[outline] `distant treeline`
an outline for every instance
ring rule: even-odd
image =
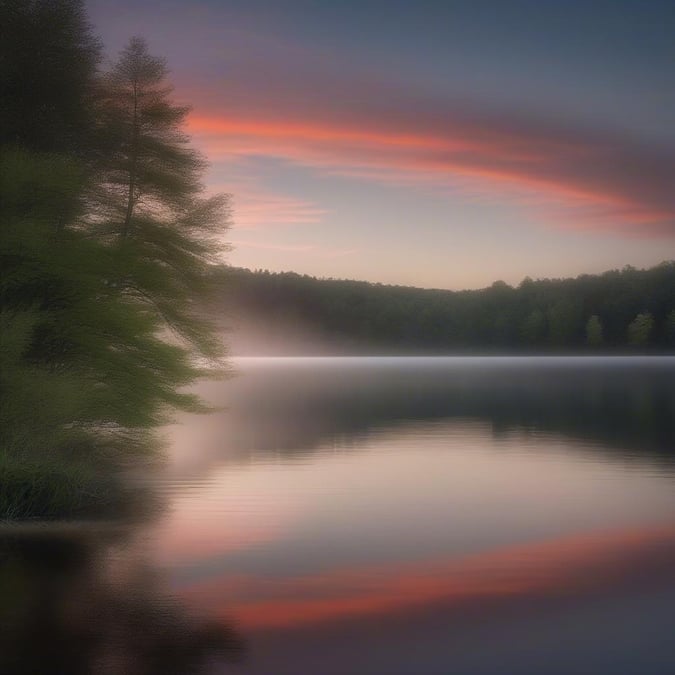
[[[669,261],[647,270],[626,267],[601,274],[562,279],[524,279],[516,288],[498,280],[486,289],[461,291],[434,290],[331,279],[319,279],[304,275],[232,268],[217,270],[221,287],[216,309],[224,315],[242,313],[252,317],[271,334],[294,321],[341,348],[352,351],[422,351],[435,353],[472,350],[489,351],[556,351],[579,350],[612,351],[675,351],[675,261]]]

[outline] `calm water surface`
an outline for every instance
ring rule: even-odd
[[[37,605],[46,592],[54,612],[73,612],[83,620],[56,624],[78,651],[89,644],[93,672],[183,672],[328,675],[333,674],[670,674],[675,673],[675,642],[671,620],[675,603],[675,358],[268,358],[236,360],[236,378],[203,386],[202,394],[223,411],[206,417],[189,417],[166,431],[171,460],[144,484],[160,506],[155,515],[117,532],[98,528],[85,545],[71,535],[73,552],[48,537],[23,539],[10,563],[33,570],[24,576]],[[110,630],[88,641],[62,626],[85,625],[89,617],[110,616]],[[41,617],[43,628],[53,632],[53,619]],[[67,660],[50,641],[55,659]],[[222,658],[210,655],[215,644]]]

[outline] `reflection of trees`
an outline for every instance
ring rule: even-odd
[[[4,675],[34,674],[103,675],[198,674],[208,663],[237,660],[242,654],[242,642],[230,626],[194,617],[164,589],[156,571],[136,558],[113,556],[115,535],[105,534],[102,526],[68,531],[66,526],[52,525],[50,529],[28,534],[15,530],[0,536],[0,669]]]
[[[336,437],[344,441],[401,423],[447,419],[478,419],[488,422],[497,434],[512,429],[563,434],[595,443],[618,456],[672,461],[675,425],[675,366],[670,362],[593,361],[589,359],[509,362],[481,362],[421,360],[413,359],[392,364],[384,360],[331,360],[275,362],[250,367],[226,387],[228,412],[207,420],[213,437],[211,455],[216,462],[219,454],[266,452],[307,453]]]

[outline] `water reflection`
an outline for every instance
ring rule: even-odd
[[[675,359],[247,359],[239,362],[240,378],[207,392],[214,403],[229,407],[223,414],[174,431],[175,464],[167,486],[172,512],[154,531],[156,559],[171,572],[173,586],[187,604],[215,617],[229,610],[251,646],[246,674],[315,673],[361,673],[365,675],[472,673],[671,673],[675,667],[668,619],[675,596],[675,489],[674,454]]]
[[[192,615],[166,588],[158,571],[127,548],[129,541],[127,528],[116,523],[81,524],[53,523],[47,526],[16,525],[4,528],[0,536],[0,671],[5,675],[34,674],[103,675],[198,673],[220,661],[236,660],[243,654],[243,643],[231,626]]]
[[[227,409],[166,430],[174,458],[163,473],[153,469],[139,485],[164,508],[131,524],[62,525],[0,532],[0,673],[209,673],[358,675],[541,674],[597,673],[666,675],[675,672],[671,620],[675,589],[675,359],[412,359],[241,359],[238,379],[203,386],[210,401]]]
[[[281,452],[286,457],[303,457],[337,438],[342,449],[348,447],[350,438],[358,440],[373,431],[417,421],[476,419],[489,424],[495,436],[517,430],[533,433],[557,433],[593,443],[592,452],[608,452],[623,460],[675,462],[675,357],[634,358],[550,357],[535,358],[249,358],[236,361],[240,375],[226,386],[204,386],[204,393],[226,412],[199,423],[199,430],[183,428],[192,447],[181,447],[181,429],[174,429],[175,453],[185,457],[179,471],[207,469],[212,463]]]
[[[508,549],[493,554],[405,567],[394,565],[377,570],[345,570],[342,574],[298,579],[297,585],[277,585],[275,598],[268,578],[257,581],[272,597],[245,602],[236,609],[256,655],[247,674],[317,672],[327,675],[345,673],[397,675],[456,673],[497,675],[502,673],[547,674],[585,673],[621,675],[644,673],[663,675],[672,672],[673,658],[668,615],[670,603],[675,599],[675,532],[664,532],[622,532],[600,537],[574,537],[556,542]],[[214,589],[204,590],[214,604]]]
[[[594,594],[601,595],[631,586],[654,586],[675,581],[675,527],[668,526],[566,536],[550,541],[507,546],[471,555],[430,558],[409,562],[394,562],[339,568],[287,580],[273,587],[262,575],[250,574],[234,583],[222,577],[189,585],[182,595],[215,613],[224,596],[229,598],[229,606],[242,628],[248,631],[307,628],[317,629],[318,625],[367,620],[387,621],[416,612],[428,613],[443,608],[447,621],[461,618],[468,607],[480,608],[484,618],[498,607],[545,599],[558,599],[581,595],[591,589]]]

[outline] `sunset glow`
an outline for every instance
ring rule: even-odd
[[[198,10],[166,1],[161,24],[154,21],[154,4],[134,9],[134,23],[173,66],[176,93],[192,104],[187,130],[212,164],[207,180],[210,188],[231,193],[234,200],[233,265],[453,289],[484,286],[500,277],[515,285],[525,276],[567,276],[627,265],[652,266],[675,252],[675,139],[664,112],[675,104],[671,76],[674,56],[666,19],[657,7],[641,10],[639,29],[626,2],[615,10],[612,24],[599,9],[576,1],[566,9],[520,13],[506,4],[483,14],[470,4],[428,3],[423,16],[397,3],[383,16],[366,3],[360,9],[321,2],[309,13],[291,3],[282,11],[272,3],[200,3]],[[91,1],[92,17],[112,55],[126,37],[125,17],[131,6]],[[630,26],[636,50],[626,50],[622,35]],[[189,53],[179,47],[187,34],[197,36]],[[351,29],[357,24],[369,39],[355,42]],[[466,259],[480,259],[489,264],[467,266]],[[402,41],[400,26],[411,26]]]

